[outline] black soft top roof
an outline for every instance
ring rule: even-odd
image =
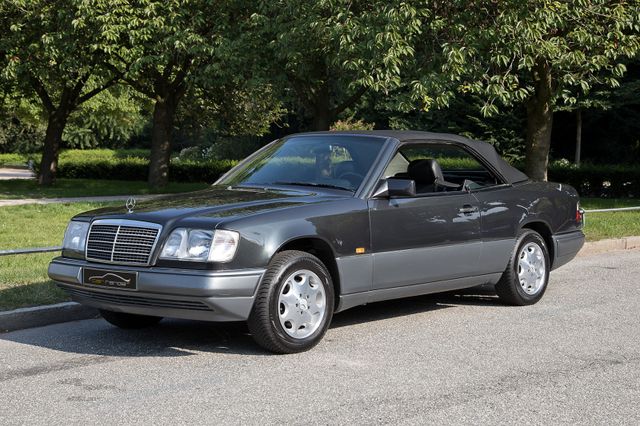
[[[372,131],[346,131],[324,132],[317,132],[303,133],[307,135],[351,135],[374,136],[394,138],[402,142],[445,142],[463,145],[483,158],[509,183],[515,183],[525,181],[529,179],[527,175],[512,166],[499,156],[494,147],[488,143],[474,140],[452,134],[416,131],[374,130]],[[298,133],[296,136],[303,135]]]

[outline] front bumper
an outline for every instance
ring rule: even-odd
[[[135,314],[209,321],[239,321],[247,319],[252,308],[257,287],[264,272],[264,269],[254,269],[227,271],[212,271],[184,269],[109,265],[58,257],[49,264],[48,275],[77,302],[100,309]],[[96,268],[117,272],[138,272],[137,290],[127,290],[99,287],[82,284],[82,267]]]
[[[575,257],[585,243],[585,234],[580,230],[553,236],[554,248],[554,260],[552,266],[553,270],[567,263]]]

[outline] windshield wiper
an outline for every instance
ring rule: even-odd
[[[308,182],[295,182],[279,181],[272,184],[279,185],[286,185],[303,186],[307,186],[325,188],[344,190],[352,192],[356,192],[352,189],[336,185],[322,183]]]

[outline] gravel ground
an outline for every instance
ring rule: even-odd
[[[121,331],[99,320],[73,322],[0,335],[1,424],[77,424],[89,422],[107,424],[277,424],[479,424],[483,423],[538,424],[640,424],[640,289],[640,250],[581,257],[552,274],[551,284],[543,300],[533,307],[502,307],[492,295],[446,294],[373,304],[338,314],[323,342],[309,353],[285,356],[272,356],[255,347],[243,324],[216,324],[165,320],[157,327],[142,331]]]

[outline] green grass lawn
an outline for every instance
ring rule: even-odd
[[[69,204],[27,205],[0,208],[0,250],[20,248],[52,246],[61,245],[65,228],[70,218],[78,213],[108,205],[97,203],[75,203]],[[54,253],[0,256],[0,311],[21,307],[55,303],[67,300],[66,295],[47,278],[47,267],[50,260],[60,254]]]
[[[627,236],[640,236],[640,210],[636,211],[614,212],[590,213],[586,215],[584,231],[588,241],[594,241],[611,238],[619,238]]]
[[[0,208],[0,249],[7,249],[61,245],[64,231],[68,221],[75,214],[106,205],[105,203],[74,203],[69,204],[27,205]],[[20,307],[54,303],[67,300],[65,294],[55,287],[47,277],[46,272],[48,263],[57,253],[8,256],[0,256],[0,311]],[[587,215],[585,232],[589,241],[635,235],[640,235],[640,210],[631,212],[593,213]],[[640,200],[616,200],[584,199],[582,205],[588,209],[631,206],[640,205]]]
[[[619,238],[627,236],[636,236],[640,235],[640,210],[633,210],[635,211],[587,213],[586,217],[584,230],[588,241],[594,241],[611,238]],[[585,210],[594,209],[602,209],[640,206],[640,199],[611,199],[585,198],[581,200],[581,205]]]
[[[139,181],[98,180],[80,179],[58,179],[52,187],[42,187],[34,180],[15,180],[0,180],[0,199],[45,198],[97,196],[120,195],[136,195],[153,193],[145,181]],[[206,188],[210,185],[203,183],[192,183],[172,182],[159,192],[166,193],[175,193],[193,191]]]

